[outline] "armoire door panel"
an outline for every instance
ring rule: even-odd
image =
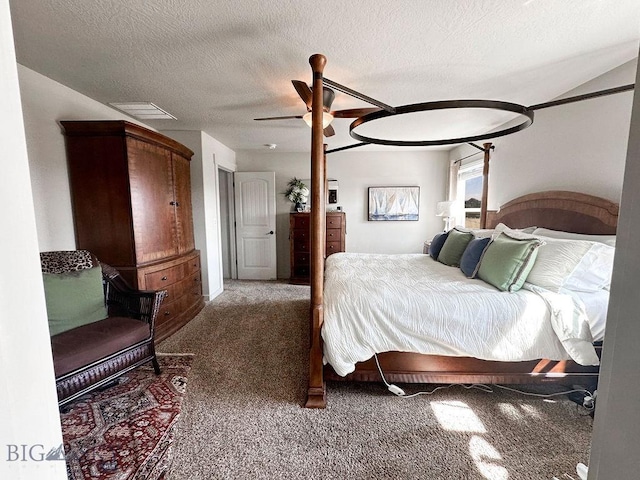
[[[132,138],[128,136],[127,141],[132,209],[132,219],[135,235],[135,250],[138,263],[142,264],[173,256],[178,254],[178,246],[175,219],[175,202],[173,188],[173,177],[171,153],[167,149]]]
[[[80,249],[87,249],[100,258],[109,258],[114,266],[130,265],[135,259],[132,252],[134,241],[133,227],[129,221],[131,209],[128,182],[127,163],[124,153],[122,137],[74,137],[72,142],[67,142],[67,153],[69,161],[69,179],[72,186],[71,194],[75,223],[76,246]]]
[[[173,168],[173,172],[176,206],[175,210],[178,245],[178,252],[181,254],[189,252],[195,249],[194,238],[194,231],[192,213],[190,174],[190,164],[189,160],[172,152]]]

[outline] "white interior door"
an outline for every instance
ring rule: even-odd
[[[235,190],[237,270],[239,279],[251,279],[264,280],[277,278],[276,239],[275,223],[276,225],[275,172],[234,172]]]

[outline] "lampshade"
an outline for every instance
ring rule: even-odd
[[[454,202],[452,201],[440,201],[442,202],[437,202],[436,209],[436,216],[445,217],[451,217],[452,215],[452,209]]]
[[[330,125],[334,117],[329,113],[323,111],[323,128],[325,128]],[[307,124],[310,128],[312,125],[312,112],[307,112],[303,117],[303,119]]]

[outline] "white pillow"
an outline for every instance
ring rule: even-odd
[[[491,235],[493,240],[501,233],[506,233],[514,238],[521,239],[525,239],[540,238],[531,233],[538,227],[528,227],[520,229],[513,229],[507,226],[503,223],[499,223],[495,228],[492,235]]]
[[[615,248],[601,243],[594,243],[578,264],[571,274],[564,283],[563,288],[575,291],[588,292],[595,292],[603,289],[608,290],[610,286],[612,273]]]
[[[558,239],[539,236],[539,238],[545,242],[538,250],[538,254],[534,265],[527,279],[527,282],[557,293],[563,287],[567,288],[566,283],[576,268],[594,245],[601,245],[597,243],[580,240],[572,240]]]
[[[580,234],[560,231],[543,228],[538,228],[533,231],[533,235],[541,235],[546,237],[577,240],[586,240],[605,244],[610,246],[615,247],[616,239],[616,235],[596,235]]]
[[[484,238],[491,237],[493,234],[495,230],[493,229],[474,229],[470,230],[473,234],[475,238]]]
[[[519,236],[513,237],[516,238],[524,239],[531,238],[537,238],[532,236],[532,234],[538,227],[512,228],[508,227],[503,223],[499,223],[496,227],[491,236],[493,239],[503,232],[507,232],[510,236],[513,232],[514,233]]]

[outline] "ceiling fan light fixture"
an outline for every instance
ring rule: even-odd
[[[327,112],[323,112],[323,129],[329,126],[333,120],[334,119],[333,115]],[[312,112],[307,112],[303,117],[303,119],[308,126],[311,127],[312,125]]]

